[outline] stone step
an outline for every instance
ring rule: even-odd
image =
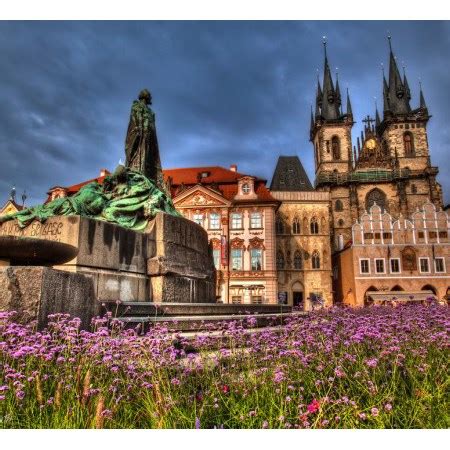
[[[292,312],[292,307],[284,305],[270,304],[232,304],[210,303],[173,303],[157,304],[149,302],[123,302],[118,305],[111,303],[106,304],[107,308],[111,311],[115,312],[117,310],[120,316],[182,316],[230,315],[259,314],[280,314]]]
[[[203,331],[218,329],[228,322],[237,321],[245,328],[252,328],[282,325],[289,318],[306,315],[308,313],[302,312],[281,314],[279,313],[269,314],[262,313],[253,315],[239,314],[208,315],[174,316],[144,316],[140,315],[132,316],[120,316],[116,318],[126,323],[128,327],[134,327],[139,324],[143,325],[141,331],[144,332],[151,326],[159,324],[164,324],[169,330],[176,331]]]

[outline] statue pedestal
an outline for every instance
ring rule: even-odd
[[[151,302],[164,303],[168,302],[209,303],[215,302],[215,271],[206,233],[200,226],[184,218],[159,212],[144,232],[137,232],[106,222],[78,216],[62,216],[50,218],[43,224],[36,221],[23,229],[19,229],[16,220],[0,224],[0,242],[30,242],[34,244],[33,258],[39,262],[45,257],[49,264],[27,267],[14,262],[12,266],[0,269],[0,310],[23,310],[25,320],[38,320],[41,326],[47,314],[65,312],[81,317],[85,326],[92,316],[102,313],[101,302]],[[74,248],[73,258],[63,264],[55,265],[56,249],[61,253]],[[19,272],[22,278],[21,287],[9,295]],[[71,282],[83,287],[75,293],[68,287]],[[11,251],[12,244],[2,249],[5,255]],[[0,245],[0,257],[6,266],[8,261],[3,255]]]

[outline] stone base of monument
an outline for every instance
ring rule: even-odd
[[[85,329],[89,327],[91,318],[99,314],[101,305],[93,300],[95,299],[94,285],[90,277],[81,274],[62,271],[40,266],[13,266],[0,269],[0,310],[16,311],[18,320],[25,323],[37,320],[38,328],[46,326],[48,315],[58,313],[67,313],[74,317],[79,317],[81,321],[81,326]]]
[[[0,224],[0,258],[4,263],[0,271],[0,310],[18,310],[25,320],[38,320],[42,325],[44,315],[60,311],[82,317],[84,326],[93,315],[101,313],[101,304],[105,302],[146,302],[165,303],[172,302],[205,303],[215,302],[215,270],[206,232],[198,225],[184,218],[159,212],[144,232],[137,232],[106,222],[78,216],[62,216],[50,218],[43,224],[36,221],[21,230],[15,220]],[[51,247],[36,245],[37,240],[66,244],[77,249],[76,256],[64,264],[54,265],[49,262],[53,269],[42,266],[7,266],[10,261],[14,261],[14,250],[6,242],[28,241],[37,249]],[[36,262],[44,259],[35,255]],[[47,252],[46,260],[51,261]],[[16,284],[20,278],[20,287]]]
[[[179,303],[157,304],[146,302],[127,302],[119,305],[108,303],[104,306],[112,312],[115,317],[125,323],[127,327],[134,328],[139,326],[139,330],[142,334],[150,327],[160,324],[172,331],[203,331],[220,329],[228,323],[236,321],[244,328],[252,328],[283,325],[287,320],[292,319],[293,315],[307,315],[306,311],[293,313],[292,306],[272,304],[231,304]]]

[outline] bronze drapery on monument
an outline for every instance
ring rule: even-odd
[[[149,106],[152,104],[152,98],[150,93],[147,89],[143,89],[139,94],[138,100],[133,101],[125,143],[126,161],[126,167],[141,173],[153,181],[161,191],[166,191],[162,173],[159,150],[156,131],[155,118],[155,114]]]

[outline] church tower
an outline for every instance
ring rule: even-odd
[[[383,71],[383,120],[377,123],[376,130],[384,150],[393,159],[395,168],[398,172],[396,187],[399,203],[399,211],[405,215],[409,215],[429,199],[438,207],[442,207],[442,194],[440,185],[436,182],[437,168],[431,166],[427,133],[427,124],[430,118],[421,85],[420,88],[419,107],[413,110],[410,105],[411,93],[405,71],[402,78],[393,52],[391,39],[389,35],[389,77],[387,82]]]
[[[352,216],[348,212],[352,210],[351,188],[345,181],[353,168],[352,142],[351,133],[354,122],[350,97],[347,88],[346,97],[346,108],[343,112],[338,74],[334,85],[328,60],[326,41],[324,41],[324,65],[323,86],[321,86],[319,77],[317,83],[316,102],[315,113],[311,112],[310,140],[314,145],[315,165],[315,186],[317,190],[329,192],[331,205],[330,212],[330,226],[332,242],[337,246],[351,237]],[[353,219],[357,218],[357,208],[353,206]]]
[[[426,127],[430,117],[423,92],[420,86],[419,107],[414,110],[411,106],[411,93],[406,74],[401,75],[392,48],[391,39],[389,38],[389,73],[387,81],[383,71],[383,109],[382,120],[377,107],[374,119],[368,115],[363,121],[364,127],[352,150],[351,130],[354,124],[351,102],[347,91],[346,112],[342,112],[339,80],[334,85],[329,66],[325,43],[325,56],[323,86],[318,79],[315,114],[311,113],[310,139],[314,146],[315,164],[315,189],[330,193],[330,224],[332,248],[336,251],[342,250],[352,239],[352,226],[375,203],[394,217],[409,217],[429,200],[439,209],[443,206],[441,185],[435,180],[439,169],[431,165]]]
[[[351,165],[351,129],[353,125],[353,117],[350,99],[347,89],[346,110],[345,114],[342,109],[342,102],[338,76],[336,73],[336,84],[334,84],[328,60],[326,43],[324,40],[324,45],[325,59],[324,64],[323,87],[321,87],[319,76],[317,82],[315,115],[311,110],[311,118],[310,139],[314,146],[315,152],[315,168],[316,180],[327,179],[329,174],[346,173]]]

